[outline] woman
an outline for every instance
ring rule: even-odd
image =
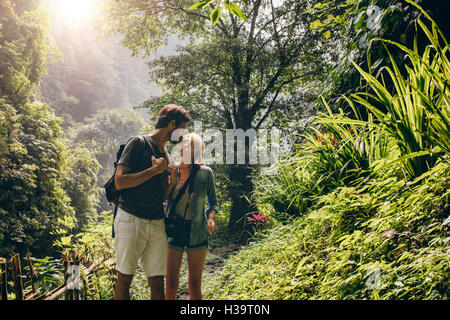
[[[172,173],[168,193],[170,193],[167,208],[172,207],[171,214],[178,214],[183,218],[178,229],[183,230],[168,238],[168,252],[165,300],[175,300],[178,287],[184,249],[187,253],[189,296],[191,300],[202,300],[201,285],[202,274],[208,250],[208,233],[213,233],[215,226],[214,217],[218,210],[214,179],[212,170],[206,166],[203,160],[204,144],[200,137],[193,133],[184,137],[182,142],[177,145],[180,151],[181,161],[177,173]],[[196,174],[191,187],[187,186],[183,188],[191,173]],[[185,189],[175,206],[172,205],[181,190]],[[205,212],[205,197],[208,201],[208,207]],[[200,166],[195,168],[195,164]]]

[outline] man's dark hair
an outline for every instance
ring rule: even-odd
[[[191,120],[189,113],[183,106],[175,104],[170,104],[163,107],[159,112],[157,118],[156,124],[156,128],[163,128],[167,127],[170,121],[175,120],[176,126],[177,127],[184,122],[190,122]]]

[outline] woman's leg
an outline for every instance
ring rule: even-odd
[[[189,292],[190,300],[202,300],[201,283],[202,278],[202,274],[206,259],[208,249],[201,249],[199,250],[191,250],[187,252],[188,267],[189,273],[188,283],[189,287]]]
[[[166,285],[165,300],[176,300],[176,296],[178,289],[179,283],[180,271],[182,263],[183,251],[170,248],[168,248],[167,261]]]

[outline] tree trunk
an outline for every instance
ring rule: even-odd
[[[251,197],[250,195],[254,188],[250,175],[252,172],[252,166],[247,164],[233,164],[230,169],[230,177],[231,183],[229,193],[231,200],[230,221],[229,219],[228,227],[229,231],[240,231],[246,229],[248,225],[246,222],[248,213],[257,211],[257,208],[246,199]]]

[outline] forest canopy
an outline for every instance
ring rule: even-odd
[[[7,256],[15,252],[24,253],[30,251],[37,256],[55,254],[52,243],[61,236],[79,231],[90,223],[96,223],[98,211],[110,209],[100,188],[112,170],[116,148],[128,137],[140,133],[143,126],[142,115],[127,107],[141,102],[159,90],[148,83],[144,63],[134,58],[112,39],[97,40],[93,26],[87,25],[80,29],[74,29],[59,19],[55,19],[41,1],[8,1],[0,3],[1,20],[0,39],[0,139],[2,147],[0,154],[0,256]]]

